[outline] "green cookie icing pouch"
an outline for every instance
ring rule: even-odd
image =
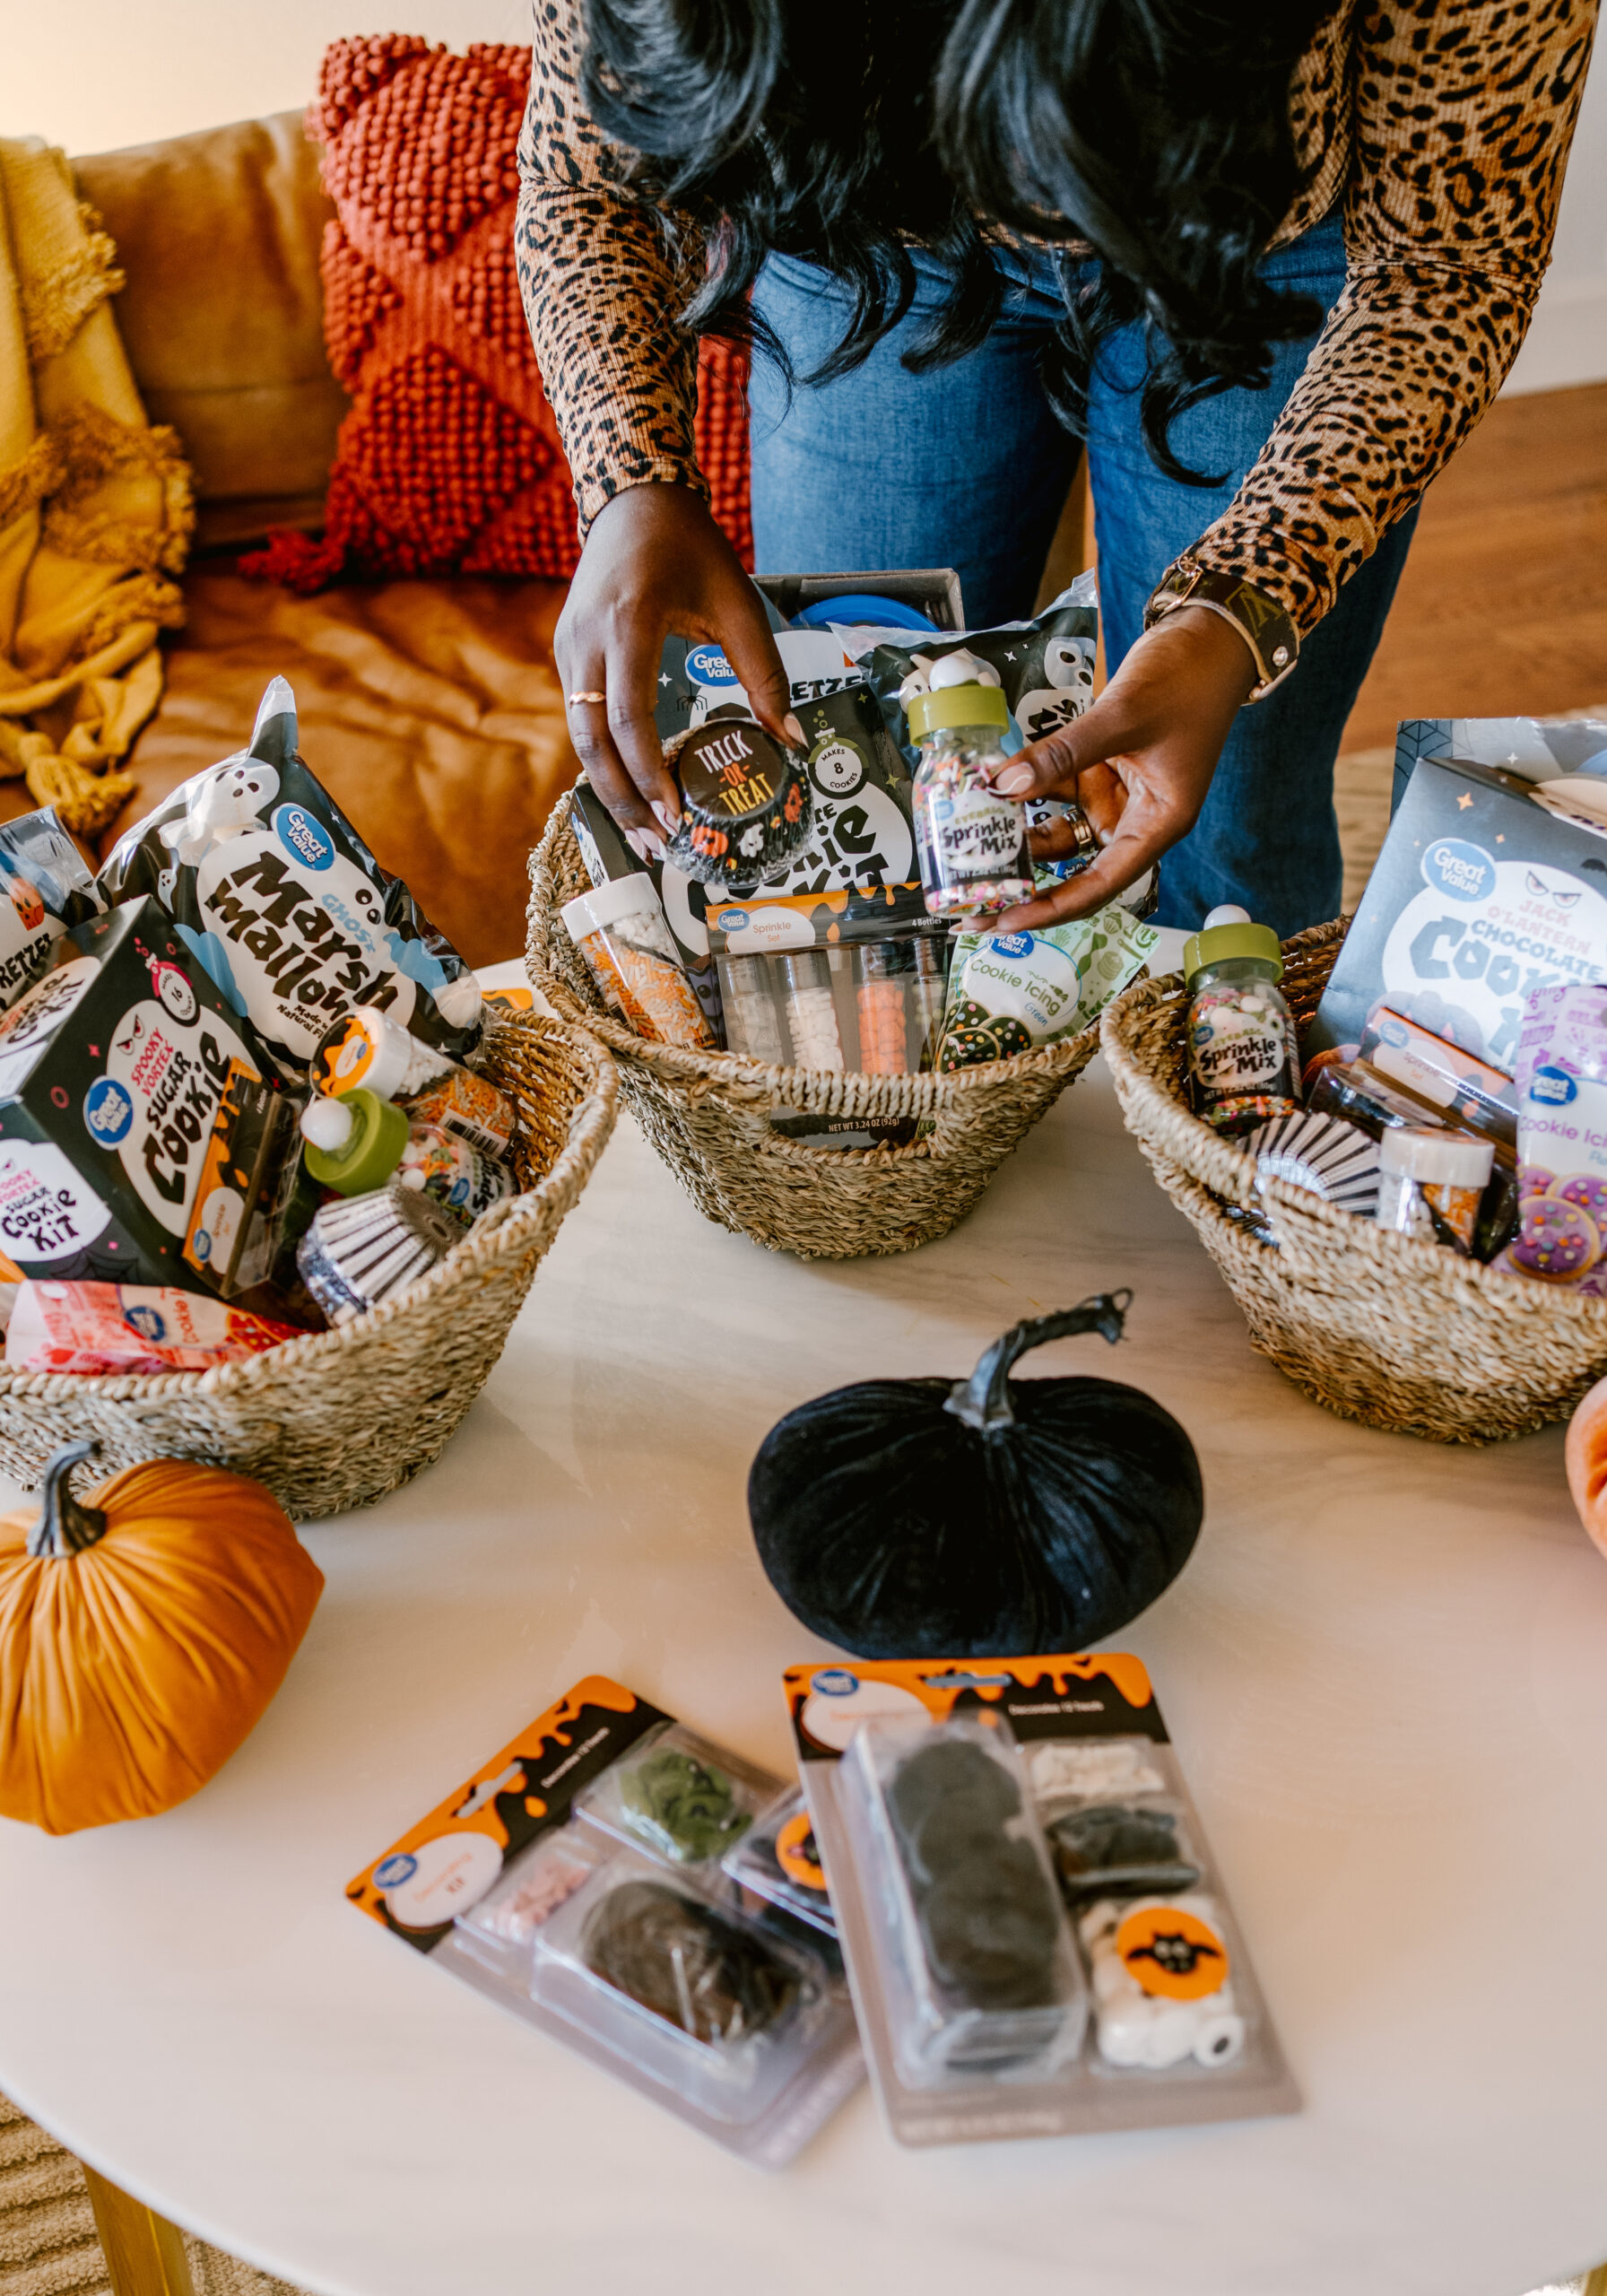
[[[1091,917],[1034,931],[959,935],[951,972],[938,1066],[949,1072],[1014,1056],[1073,1035],[1090,1025],[1108,1004],[1137,977],[1158,940],[1155,929],[1134,919],[1119,903],[1111,903]]]

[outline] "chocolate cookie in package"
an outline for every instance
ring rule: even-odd
[[[480,987],[464,960],[422,915],[404,883],[385,872],[299,754],[295,699],[287,680],[275,676],[264,693],[248,748],[190,778],[120,840],[100,874],[100,889],[113,904],[152,895],[173,918],[175,932],[236,1013],[248,1019],[282,1063],[303,1073],[331,1022],[359,1005],[379,1007],[421,1039],[459,1057],[477,1042],[481,1028]]]
[[[48,963],[52,947],[65,931],[104,907],[102,898],[77,848],[49,808],[0,824],[0,1008],[10,1006]]]

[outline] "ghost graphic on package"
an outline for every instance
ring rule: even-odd
[[[303,1071],[332,1022],[361,1004],[383,1009],[417,1038],[459,1057],[473,1047],[480,1031],[480,991],[464,960],[421,914],[404,885],[385,873],[299,755],[294,697],[286,681],[275,677],[264,693],[248,750],[196,775],[121,839],[100,874],[100,888],[116,903],[150,892],[169,912],[178,937],[237,1013],[248,1019],[283,1063]]]
[[[1023,686],[1012,710],[1026,743],[1035,742],[1063,727],[1082,713],[1091,702],[1096,648],[1092,638],[1050,633],[1042,639],[1040,649],[1029,650]]]

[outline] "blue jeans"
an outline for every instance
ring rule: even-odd
[[[959,570],[973,628],[1029,614],[1079,450],[1048,408],[1039,379],[1039,358],[1064,309],[1064,290],[1052,257],[1014,257],[1003,310],[983,347],[954,364],[915,376],[899,363],[941,294],[944,275],[934,258],[916,257],[921,287],[911,314],[860,369],[825,387],[786,389],[773,362],[757,360],[751,387],[752,501],[758,571],[802,572],[951,565]],[[1238,901],[1284,936],[1339,913],[1342,869],[1332,776],[1344,725],[1379,639],[1415,525],[1415,510],[1391,530],[1304,645],[1297,671],[1273,695],[1239,713],[1196,828],[1165,859],[1160,921],[1192,928],[1219,902]],[[1094,504],[1108,665],[1114,670],[1141,631],[1145,603],[1162,572],[1228,507],[1300,376],[1316,337],[1274,346],[1270,384],[1259,392],[1236,388],[1194,406],[1171,426],[1173,448],[1187,468],[1227,474],[1219,487],[1172,482],[1151,462],[1139,423],[1146,353],[1142,328],[1134,325],[1103,344],[1090,387],[1087,448]],[[804,376],[835,346],[844,328],[842,293],[824,272],[793,257],[770,258],[754,300]],[[1343,286],[1346,259],[1336,215],[1266,260],[1264,276],[1330,309]]]

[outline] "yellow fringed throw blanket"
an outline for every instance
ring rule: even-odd
[[[149,425],[107,299],[124,284],[113,247],[92,211],[80,203],[65,154],[32,139],[0,141],[0,777],[23,776],[35,804],[54,805],[66,828],[89,839],[113,820],[134,785],[115,768],[159,701],[163,676],[157,633],[184,619],[178,584],[193,522],[191,482],[174,431]]]

